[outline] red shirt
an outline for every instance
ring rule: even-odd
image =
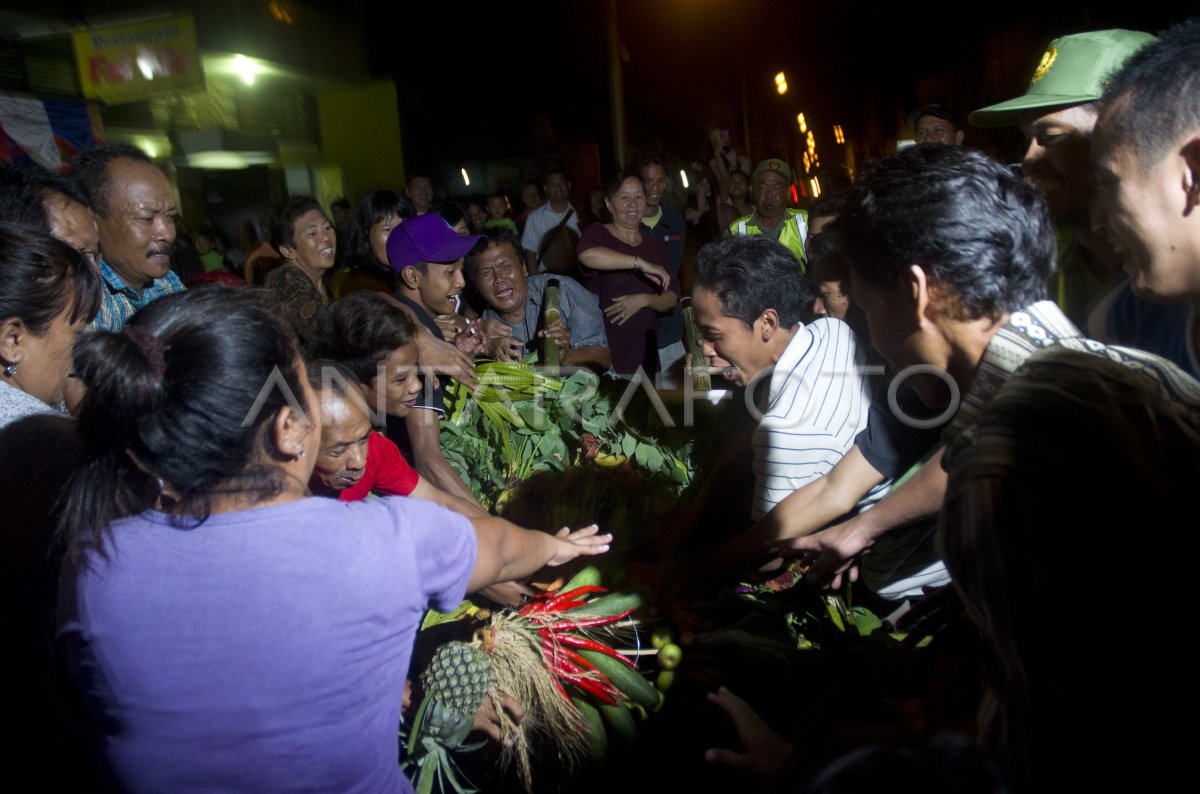
[[[338,497],[339,501],[347,502],[363,500],[371,493],[387,496],[407,496],[411,494],[419,482],[419,475],[407,462],[396,445],[378,432],[372,431],[368,439],[368,448],[366,466],[362,477],[356,484],[339,492]]]

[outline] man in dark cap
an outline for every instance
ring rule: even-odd
[[[909,126],[914,129],[914,138],[917,144],[938,143],[961,145],[964,138],[964,130],[958,113],[947,103],[935,102],[925,105],[912,112],[908,118]]]

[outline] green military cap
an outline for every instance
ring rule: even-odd
[[[974,111],[967,118],[972,125],[986,127],[1016,124],[1022,112],[1027,110],[1092,102],[1100,97],[1108,80],[1135,52],[1157,39],[1148,33],[1119,29],[1114,29],[1069,35],[1054,40],[1042,56],[1025,95]]]
[[[790,182],[792,178],[792,172],[788,164],[783,160],[776,158],[769,158],[759,162],[754,169],[752,175],[752,179],[756,179],[761,174],[769,172],[774,172],[779,174],[786,180]]]

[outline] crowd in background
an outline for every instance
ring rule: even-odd
[[[1159,34],[1104,30],[1057,39],[1024,95],[971,113],[973,125],[1019,124],[1030,141],[1020,173],[964,145],[961,118],[943,103],[914,112],[915,144],[865,170],[848,190],[798,208],[792,164],[767,153],[753,162],[716,128],[700,185],[687,198],[662,155],[649,151],[573,204],[571,177],[556,165],[512,194],[439,201],[428,174],[325,208],[312,196],[289,197],[232,244],[202,220],[185,230],[166,174],[138,148],[109,144],[81,154],[65,177],[17,166],[0,171],[0,485],[4,493],[5,677],[24,728],[15,746],[50,788],[87,789],[111,780],[120,790],[276,790],[301,782],[319,790],[406,790],[395,746],[414,635],[429,604],[446,612],[477,591],[498,604],[519,604],[535,571],[608,550],[610,527],[528,531],[488,513],[443,455],[439,430],[449,380],[473,385],[477,359],[520,360],[553,345],[564,362],[616,379],[650,375],[662,389],[679,387],[688,370],[681,300],[690,299],[712,372],[756,410],[659,546],[662,594],[707,587],[771,562],[792,586],[837,588],[861,581],[881,603],[935,605],[977,634],[986,688],[967,732],[983,753],[927,741],[914,759],[890,747],[870,748],[814,777],[815,790],[858,790],[917,777],[944,790],[996,791],[1143,779],[1176,782],[1186,766],[1188,734],[1162,711],[1195,704],[1174,610],[1185,608],[1196,515],[1188,497],[1200,474],[1200,19]],[[725,688],[711,697],[734,721],[742,747],[711,749],[706,759],[781,785],[806,763],[789,725],[770,725]],[[737,503],[742,479],[747,510],[703,549],[692,542],[722,503]],[[495,712],[479,714],[477,728],[501,740]],[[543,320],[551,286],[562,316]]]

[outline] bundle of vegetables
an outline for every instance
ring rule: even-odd
[[[491,507],[505,492],[537,471],[563,471],[573,465],[585,463],[613,466],[627,462],[683,491],[691,479],[691,442],[674,445],[664,442],[665,433],[634,427],[631,405],[620,406],[629,382],[601,379],[589,372],[577,372],[565,378],[540,372],[529,362],[485,362],[476,366],[480,381],[475,393],[456,383],[447,388],[447,420],[442,425],[442,452],[483,505]]]
[[[611,592],[600,586],[598,569],[587,566],[560,588],[531,598],[521,608],[495,613],[474,635],[469,647],[487,660],[489,675],[486,693],[495,700],[504,692],[523,706],[525,719],[515,724],[503,709],[496,708],[504,735],[514,740],[506,750],[506,760],[514,763],[526,790],[532,790],[531,748],[537,746],[540,755],[551,749],[564,769],[576,768],[586,757],[598,762],[606,757],[608,742],[606,725],[618,735],[630,739],[637,733],[633,710],[643,715],[661,705],[660,692],[641,675],[633,658],[657,651],[637,647],[636,628],[629,616],[642,604],[638,595]],[[409,758],[406,764],[418,770],[417,789],[428,778],[431,787],[436,779],[443,791],[448,781],[457,792],[465,792],[448,761],[448,751],[470,749],[463,744],[471,721],[458,709],[448,709],[462,721],[449,719],[444,695],[432,707],[423,702],[408,740]],[[483,702],[476,688],[458,673],[461,664],[430,665],[423,677],[428,691],[451,692],[463,702]],[[634,648],[616,649],[632,640]]]

